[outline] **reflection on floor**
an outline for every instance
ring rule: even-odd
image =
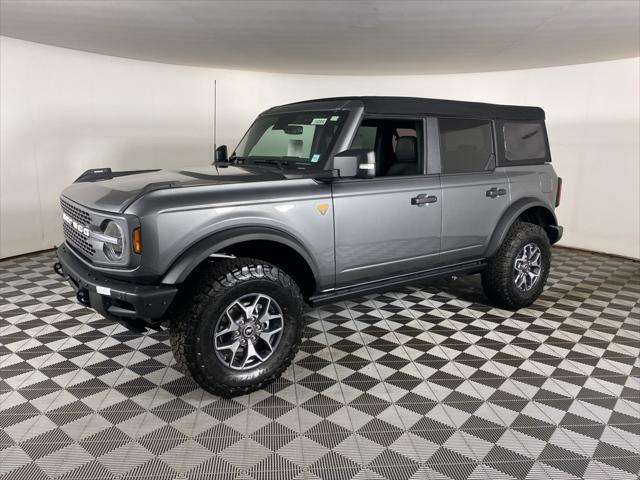
[[[476,277],[389,292],[317,309],[309,313],[305,339],[294,366],[267,390],[227,401],[204,392],[175,369],[166,332],[134,335],[75,302],[71,289],[51,271],[53,253],[39,254],[0,262],[0,477],[5,479],[200,478],[286,479],[575,478],[637,479],[640,459],[640,263],[565,249],[554,249],[553,269],[547,290],[532,308],[512,312],[497,310],[486,304]]]

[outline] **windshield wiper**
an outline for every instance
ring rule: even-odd
[[[289,166],[289,161],[280,159],[275,159],[271,160],[253,160],[252,162],[256,164],[263,164],[276,165],[281,170],[285,169],[283,168]]]
[[[217,169],[218,167],[225,168],[229,167],[231,165],[239,165],[245,162],[245,158],[236,156],[233,153],[231,156],[227,158],[227,161],[223,162],[214,161],[213,164],[216,168]]]

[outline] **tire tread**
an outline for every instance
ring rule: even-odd
[[[184,285],[170,313],[170,342],[178,368],[209,392],[226,398],[246,394],[264,387],[275,380],[289,367],[298,351],[301,342],[303,329],[301,325],[297,329],[297,336],[291,349],[270,375],[250,385],[244,386],[232,386],[219,383],[213,384],[195,364],[195,343],[197,339],[196,326],[204,311],[213,300],[246,281],[267,279],[286,289],[293,298],[298,310],[292,314],[300,322],[303,318],[303,297],[298,287],[291,277],[277,267],[261,260],[248,258],[222,260],[201,271]]]
[[[487,266],[481,275],[484,292],[492,303],[501,308],[514,310],[530,305],[539,295],[544,287],[549,270],[550,244],[545,231],[538,225],[517,220],[511,227],[495,255],[489,259]],[[511,287],[512,277],[512,264],[516,246],[524,243],[533,238],[543,238],[542,253],[548,258],[544,259],[542,276],[535,287],[536,294],[529,299],[523,299],[513,294]]]

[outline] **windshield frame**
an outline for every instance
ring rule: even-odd
[[[244,134],[234,149],[230,157],[232,161],[237,158],[244,165],[251,165],[299,170],[320,170],[324,169],[328,161],[337,151],[341,151],[344,143],[345,132],[350,130],[349,126],[353,121],[353,111],[348,108],[330,108],[316,109],[305,108],[305,109],[276,112],[267,111],[256,118]],[[251,132],[262,119],[273,117],[281,117],[301,115],[305,114],[325,117],[340,116],[337,125],[337,129],[326,148],[321,152],[318,160],[314,163],[310,158],[305,160],[303,156],[298,160],[294,157],[253,155],[248,157],[237,155],[237,151]]]

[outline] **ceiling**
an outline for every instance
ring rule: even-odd
[[[201,0],[0,0],[0,33],[10,37],[91,52],[167,63],[278,72],[326,74],[422,74],[504,70],[592,62],[640,55],[640,0],[585,1],[581,0],[490,1],[478,0],[422,1],[230,0],[205,1]]]

